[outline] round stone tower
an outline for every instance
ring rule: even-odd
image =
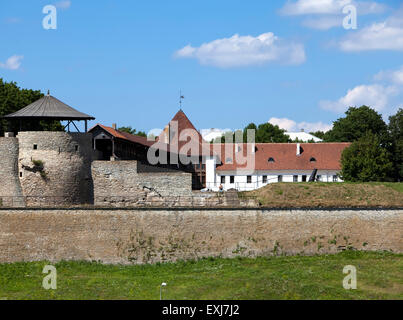
[[[1,162],[0,167],[0,206],[24,206],[24,200],[20,183],[18,177],[18,159],[19,151],[18,140],[13,137],[0,137],[0,158]]]
[[[17,137],[19,143],[18,174],[24,197],[28,206],[33,205],[38,206],[69,205],[91,203],[93,202],[93,187],[91,175],[92,147],[92,139],[91,134],[85,133],[51,132],[43,131],[41,132],[19,132]]]

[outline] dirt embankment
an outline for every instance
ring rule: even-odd
[[[250,198],[255,199],[260,206],[271,207],[377,207],[390,208],[403,207],[403,183],[324,183],[278,183],[271,184],[257,190],[239,193],[239,198]]]

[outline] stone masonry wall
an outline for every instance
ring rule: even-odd
[[[7,206],[23,206],[24,202],[22,196],[22,189],[19,181],[18,174],[18,161],[19,147],[17,138],[0,137],[0,205]]]
[[[19,132],[17,137],[19,142],[19,170],[22,175],[20,179],[21,184],[27,205],[44,206],[66,204],[66,205],[92,203],[93,199],[93,188],[91,175],[92,147],[92,134],[84,133],[50,132],[42,132]],[[39,162],[44,164],[42,169],[34,164]]]
[[[94,161],[92,164],[92,176],[94,184],[94,204],[98,206],[112,205],[119,206],[133,206],[145,204],[150,205],[154,204],[159,205],[180,198],[184,199],[192,196],[192,179],[191,174],[182,172],[158,172],[138,173],[137,166],[137,161]]]
[[[388,250],[399,253],[403,252],[402,232],[403,228],[403,210],[275,210],[241,209],[237,210],[221,209],[204,210],[200,209],[187,210],[173,209],[110,209],[76,210],[70,209],[26,210],[16,209],[0,209],[0,262],[32,261],[45,260],[53,261],[66,260],[76,260],[99,261],[106,263],[138,264],[170,261],[215,256],[227,257],[244,256],[252,257],[285,254],[289,255],[298,254],[310,255],[336,252],[350,248],[362,250]]]

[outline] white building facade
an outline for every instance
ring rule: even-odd
[[[315,181],[326,182],[342,182],[343,180],[339,177],[341,152],[350,144],[344,143],[317,143],[301,144],[297,143],[281,144],[271,144],[242,144],[240,149],[239,145],[231,145],[232,155],[228,153],[228,146],[221,145],[221,154],[217,155],[217,146],[214,147],[216,156],[207,158],[206,160],[206,188],[213,191],[235,189],[239,191],[249,191],[257,189],[271,183],[286,182],[291,183],[308,182],[314,171],[316,170]],[[237,150],[242,153],[249,162],[248,166],[243,163],[239,165],[235,159]],[[245,152],[254,149],[254,152]]]

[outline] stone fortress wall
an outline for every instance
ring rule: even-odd
[[[139,264],[194,259],[205,257],[233,257],[240,256],[249,257],[279,255],[308,255],[334,253],[350,249],[374,251],[388,250],[397,253],[403,253],[402,231],[403,227],[403,210],[285,210],[205,208],[183,209],[179,208],[81,209],[42,209],[16,208],[12,209],[0,208],[0,264],[19,261],[48,261],[74,260],[99,261],[105,263]]]
[[[139,161],[131,161],[93,161],[92,166],[92,175],[94,186],[94,204],[98,207],[140,207],[150,206],[154,207],[158,206],[167,207],[209,207],[218,206],[220,207],[237,206],[241,205],[237,192],[229,192],[223,193],[192,191],[192,174],[183,172],[154,167],[146,168]]]
[[[156,172],[138,173],[138,161],[94,161],[92,164],[92,175],[94,183],[94,204],[98,206],[110,205],[123,207],[150,204],[161,204],[172,199],[180,197],[184,198],[192,196],[192,177],[190,173],[179,172]]]

